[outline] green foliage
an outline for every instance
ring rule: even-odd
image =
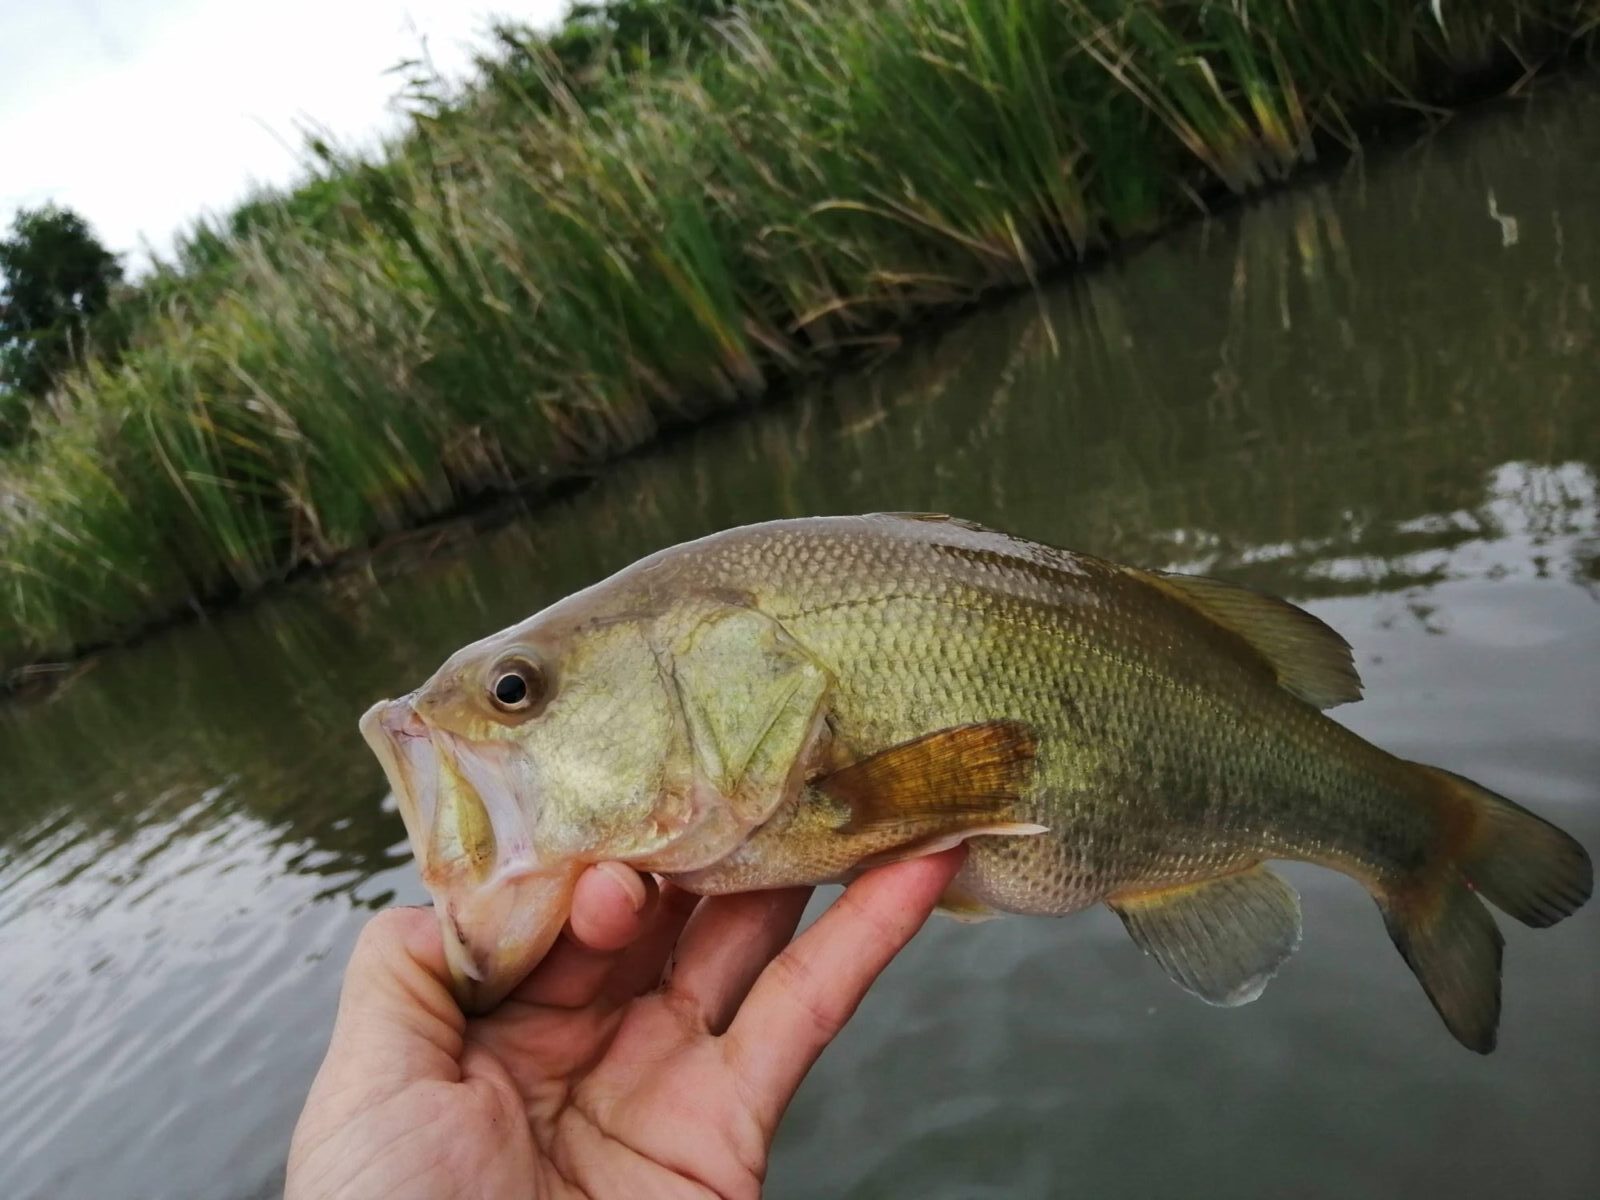
[[[765,0],[686,28],[629,24],[622,14],[661,5],[606,4],[592,41],[572,27],[564,50],[503,48],[504,73],[462,97],[431,92],[410,134],[379,163],[324,161],[324,170],[294,195],[247,209],[188,244],[192,271],[166,269],[122,363],[93,362],[67,378],[54,414],[0,484],[0,661],[113,637],[143,620],[254,587],[491,492],[546,484],[640,443],[665,422],[686,421],[860,349],[882,347],[919,319],[1031,281],[1223,195],[1248,193],[1314,158],[1319,134],[1348,140],[1352,117],[1383,106],[1437,101],[1508,49],[1528,62],[1599,26],[1600,0],[1459,0],[1441,9],[1360,0],[887,0],[872,7]]]
[[[82,363],[90,350],[94,319],[109,306],[113,286],[122,278],[117,257],[106,250],[83,219],[69,209],[50,205],[18,211],[9,236],[0,240],[0,444],[16,439],[26,421],[28,401],[43,397],[68,368]]]
[[[605,92],[597,87],[611,72],[635,73],[663,63],[694,57],[717,42],[716,23],[737,12],[748,13],[772,7],[773,0],[759,0],[741,5],[734,0],[601,0],[597,2],[573,2],[559,28],[546,37],[513,22],[497,22],[492,28],[495,52],[478,57],[478,66],[489,83],[523,99],[548,94],[547,84],[553,71],[573,94],[590,99]]]

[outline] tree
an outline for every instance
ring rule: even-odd
[[[84,219],[69,209],[50,204],[17,212],[9,236],[0,240],[0,443],[16,439],[26,418],[28,402],[45,394],[67,369],[82,362],[91,347],[93,320],[107,309],[122,272],[117,256],[105,249]]]

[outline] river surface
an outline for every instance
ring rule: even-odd
[[[1176,235],[1048,291],[979,315],[862,373],[707,428],[618,466],[568,501],[415,536],[370,564],[109,655],[51,698],[0,712],[0,1197],[235,1197],[274,1193],[292,1125],[326,1040],[342,966],[359,927],[377,907],[422,900],[393,804],[354,724],[368,702],[411,689],[451,650],[669,543],[738,523],[789,515],[891,509],[949,511],[1032,537],[1139,563],[1215,573],[1294,597],[1353,641],[1369,698],[1333,715],[1402,756],[1444,765],[1518,799],[1600,848],[1600,95],[1594,84],[1547,88]],[[1066,919],[932,924],[889,973],[802,1089],[777,1143],[769,1193],[776,1197],[1600,1197],[1600,904],[1547,932],[1507,926],[1505,1010],[1498,1053],[1479,1059],[1451,1041],[1388,941],[1373,903],[1342,876],[1289,867],[1304,899],[1306,942],[1258,1003],[1213,1010],[1176,990],[1103,910]]]

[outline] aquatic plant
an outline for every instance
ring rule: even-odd
[[[229,246],[226,271],[190,288],[170,277],[120,364],[90,366],[67,379],[30,443],[0,467],[0,663],[12,665],[116,637],[150,620],[253,589],[491,492],[543,487],[649,439],[663,424],[690,421],[843,357],[892,346],[907,326],[999,290],[1023,287],[1102,248],[1285,177],[1330,145],[1350,144],[1373,116],[1445,103],[1473,90],[1472,81],[1565,50],[1600,26],[1597,0],[1462,0],[1438,6],[1370,0],[890,0],[868,7],[777,0],[719,23],[720,51],[615,77],[602,102],[578,103],[557,71],[525,103],[461,104],[416,131],[383,162],[343,164],[335,204],[316,224],[253,222]]]

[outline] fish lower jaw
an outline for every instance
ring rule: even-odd
[[[476,961],[468,945],[464,934],[449,907],[438,908],[438,914],[447,965],[458,1000],[463,986],[482,984],[485,972],[483,967]]]
[[[503,869],[482,881],[465,884],[458,877],[442,884],[425,878],[435,902],[454,994],[463,1011],[472,1014],[487,1012],[508,994],[546,954],[570,916],[572,893],[584,864],[575,862]]]

